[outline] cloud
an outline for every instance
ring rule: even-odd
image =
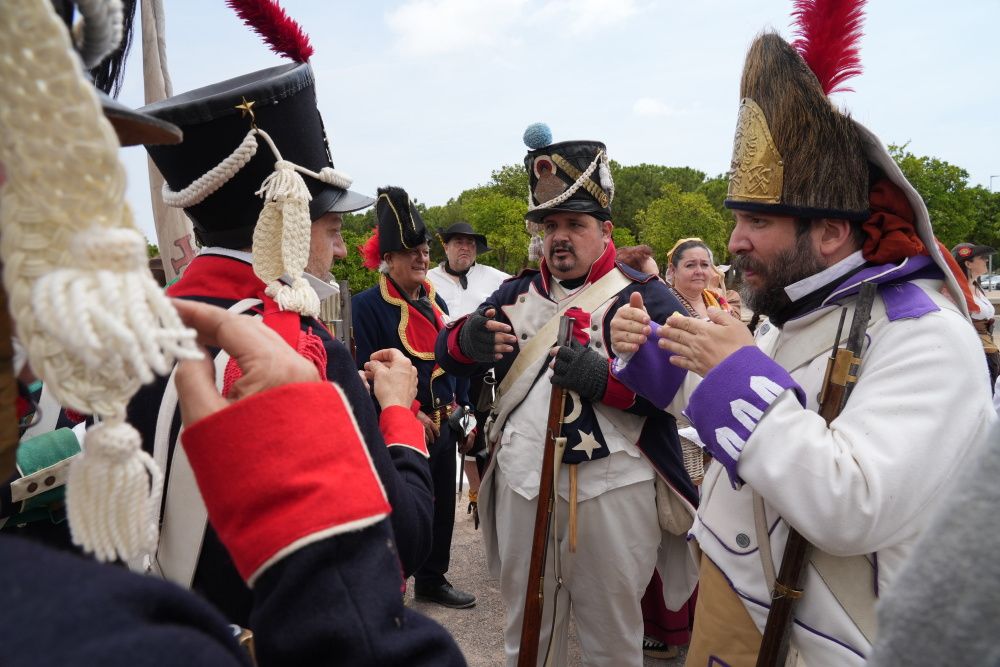
[[[636,0],[407,0],[402,4],[384,14],[386,23],[397,39],[395,46],[402,53],[412,56],[433,56],[513,45],[526,31],[563,32],[575,37],[598,33],[611,25],[625,21],[640,11]]]
[[[676,115],[677,111],[659,100],[651,98],[639,98],[633,105],[633,113],[638,116],[649,117],[660,117]]]
[[[580,35],[597,32],[617,23],[623,22],[639,12],[635,0],[551,0],[542,4],[538,14],[566,26],[571,34]]]
[[[415,56],[438,55],[492,46],[505,41],[504,35],[511,26],[520,20],[528,0],[410,0],[386,13],[385,18],[388,27],[397,37],[396,47],[405,54]]]

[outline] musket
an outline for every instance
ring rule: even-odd
[[[557,449],[557,440],[563,440],[562,431],[564,416],[566,389],[552,384],[539,485],[539,489],[522,623],[519,653],[517,667],[535,667],[537,663],[542,612],[544,605],[544,572],[556,492],[555,481],[555,460]],[[560,319],[557,345],[568,345],[572,334],[573,317],[563,315]]]
[[[352,357],[356,356],[353,338],[351,303],[351,292],[348,280],[338,280],[339,293],[331,296],[321,302],[319,319],[330,329],[335,338],[341,341],[350,352]]]
[[[770,607],[755,667],[784,667],[788,654],[795,606],[803,594],[802,584],[811,544],[793,527],[789,524],[788,535],[783,553],[779,572],[775,580]],[[821,394],[819,412],[828,425],[841,413],[856,383],[861,360],[861,353],[876,292],[876,285],[867,282],[862,284],[857,300],[849,334],[844,349],[839,344],[847,310],[843,308],[836,336],[828,363]]]

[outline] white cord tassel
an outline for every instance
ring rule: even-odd
[[[135,228],[124,200],[125,174],[118,160],[119,143],[103,113],[91,83],[83,75],[63,23],[47,0],[6,1],[0,14],[0,43],[20,57],[0,59],[0,161],[8,171],[0,212],[0,257],[12,316],[33,368],[60,405],[104,419],[104,425],[87,438],[88,445],[67,485],[67,509],[75,542],[103,559],[134,557],[146,552],[156,532],[149,509],[158,505],[160,474],[139,447],[139,435],[123,422],[127,403],[141,383],[166,372],[179,359],[201,357],[194,339],[148,272],[145,240]],[[125,468],[121,474],[111,469],[118,462]]]
[[[68,518],[74,543],[84,545],[100,561],[126,560],[138,554],[155,552],[158,531],[155,521],[162,491],[163,478],[152,457],[142,450],[140,434],[120,416],[89,428],[84,441],[84,455],[71,462],[66,490]]]
[[[318,295],[302,276],[308,261],[311,236],[311,223],[308,206],[311,196],[301,175],[297,172],[294,164],[279,159],[275,165],[275,171],[266,178],[257,194],[266,200],[254,231],[252,251],[255,274],[266,284],[265,293],[276,301],[280,308],[313,317],[318,316],[320,307]],[[285,285],[279,280],[285,274],[292,278],[292,285]]]

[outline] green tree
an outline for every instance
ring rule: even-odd
[[[970,189],[974,214],[973,215],[976,224],[971,237],[975,242],[989,245],[995,248],[1000,248],[1000,192],[991,192],[982,186]],[[998,269],[997,259],[994,257],[994,267]]]
[[[524,221],[527,205],[524,199],[517,199],[496,191],[485,190],[465,198],[462,207],[467,220],[477,232],[486,235],[493,252],[483,256],[482,262],[493,266],[514,275],[527,265],[527,250],[529,238],[525,230]]]
[[[636,239],[630,230],[624,227],[620,227],[616,225],[613,229],[612,236],[616,248],[620,248],[637,245]]]
[[[348,280],[351,292],[355,294],[376,284],[378,276],[377,271],[369,269],[363,266],[361,254],[358,248],[370,237],[371,230],[360,232],[345,229],[343,233],[345,245],[347,249],[347,257],[334,263],[332,270],[333,275],[339,280]]]
[[[967,186],[968,174],[966,170],[937,158],[925,156],[916,156],[907,151],[905,143],[903,146],[889,145],[889,152],[904,174],[921,196],[928,209],[935,234],[948,247],[971,239],[978,222],[975,218],[974,195]]]
[[[702,183],[695,191],[704,195],[724,220],[729,221],[733,219],[733,213],[723,205],[728,193],[729,179],[727,174],[721,174]]]
[[[159,249],[157,245],[153,243],[150,243],[147,239],[147,259],[151,259],[159,256]]]
[[[678,239],[695,236],[702,238],[711,249],[716,263],[726,261],[729,225],[703,194],[698,192],[683,192],[677,184],[669,183],[662,187],[660,196],[652,201],[647,207],[636,214],[639,230],[638,242],[652,246],[657,263],[664,263],[666,254]]]
[[[612,205],[613,219],[617,225],[627,228],[634,233],[638,232],[637,212],[647,207],[651,201],[659,197],[663,186],[669,183],[676,184],[681,191],[690,192],[699,187],[705,179],[705,173],[686,167],[671,167],[649,164],[623,166],[612,160],[610,164],[612,176],[615,183],[615,197]]]

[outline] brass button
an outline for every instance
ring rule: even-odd
[[[525,298],[526,297],[522,296],[519,298],[519,302],[523,303],[525,302]]]
[[[597,331],[598,329],[599,328],[597,324],[593,324],[591,327],[591,328],[593,331]]]

